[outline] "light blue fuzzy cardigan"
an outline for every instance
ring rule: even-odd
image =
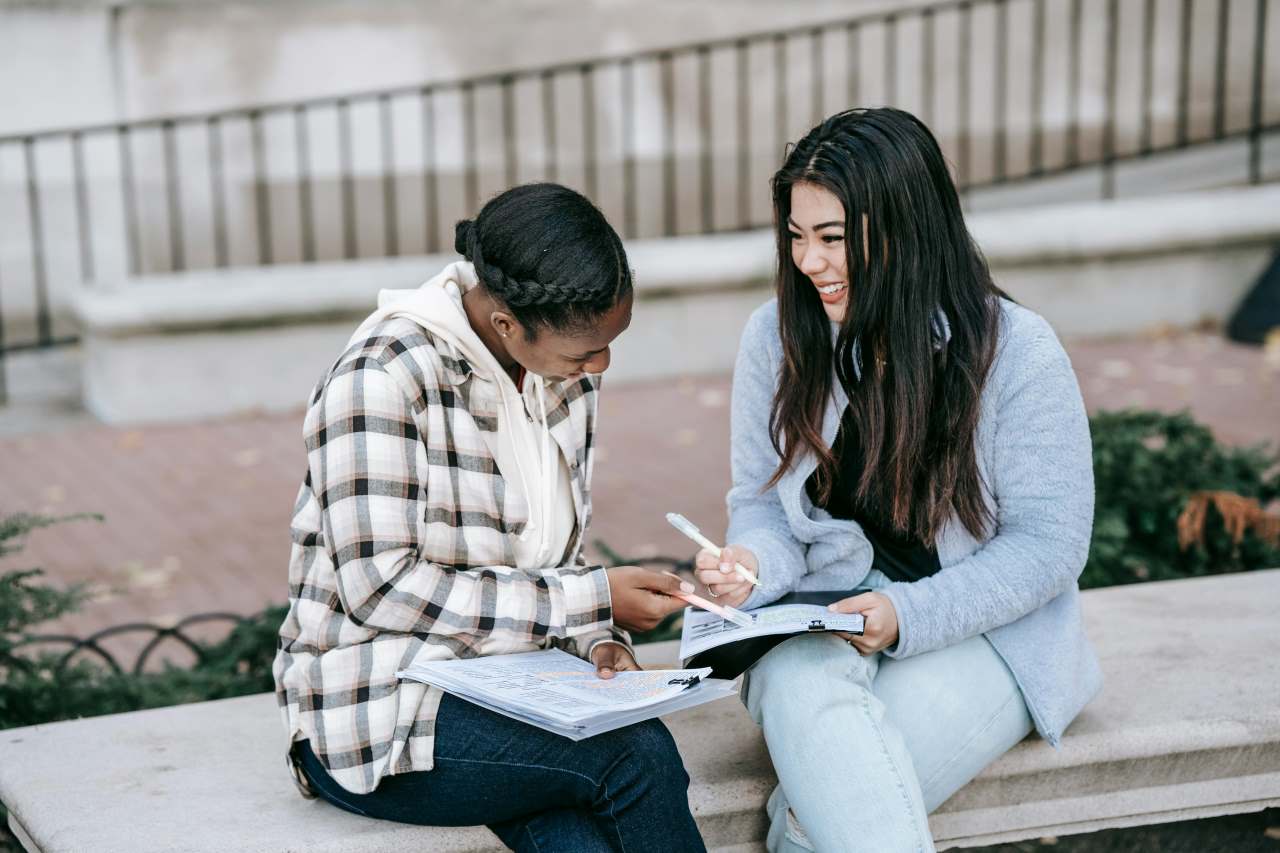
[[[953,516],[936,543],[942,571],[913,583],[894,583],[880,590],[892,600],[899,622],[899,641],[886,655],[903,658],[945,647],[982,632],[1015,675],[1039,734],[1056,746],[1064,729],[1101,687],[1101,672],[1082,626],[1077,581],[1086,560],[1092,529],[1094,491],[1089,424],[1070,361],[1048,323],[1034,312],[1003,300],[998,349],[982,395],[976,445],[985,498],[997,519],[994,534],[980,543]],[[726,541],[750,548],[759,558],[761,585],[745,606],[763,605],[792,590],[852,589],[862,581],[872,565],[872,550],[858,523],[834,519],[810,501],[804,487],[817,462],[809,453],[772,488],[761,492],[779,462],[768,435],[768,420],[781,362],[777,307],[773,299],[754,312],[743,333],[733,380],[731,459],[733,485],[727,496],[730,520]],[[823,438],[832,444],[847,400],[836,381],[824,415]]]

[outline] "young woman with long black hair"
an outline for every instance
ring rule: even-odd
[[[655,719],[576,743],[396,676],[409,662],[524,652],[555,644],[594,662],[601,677],[637,668],[623,628],[648,629],[684,603],[668,594],[693,585],[636,567],[588,566],[581,550],[591,511],[590,491],[600,375],[610,364],[610,344],[631,322],[632,277],[621,241],[599,211],[581,195],[553,183],[508,189],[456,228],[456,250],[465,257],[416,290],[382,292],[378,310],[361,325],[312,395],[303,427],[308,463],[291,524],[290,609],[282,628],[274,673],[296,779],[305,792],[362,815],[428,825],[487,825],[511,848],[523,851],[703,851],[687,802],[688,778],[669,732]]]
[[[926,815],[1034,728],[1052,744],[1100,686],[1100,671],[1081,627],[1077,582],[1089,548],[1094,498],[1088,421],[1068,358],[1045,320],[1003,297],[966,228],[959,200],[939,147],[924,123],[907,113],[887,108],[843,112],[824,121],[793,147],[773,181],[779,267],[776,298],[754,313],[744,333],[734,375],[729,547],[698,555],[698,577],[729,605],[759,606],[793,590],[872,590],[842,599],[833,608],[866,616],[862,636],[805,635],[777,645],[748,672],[744,701],[764,733],[780,782],[769,803],[771,850],[898,851],[933,849]],[[762,586],[754,591],[727,569],[735,560],[758,572]]]

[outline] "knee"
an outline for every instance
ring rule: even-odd
[[[689,780],[681,755],[672,735],[664,724],[656,720],[650,720],[633,727],[637,729],[631,747],[633,755],[641,757],[641,762],[655,777],[664,779],[684,789],[688,788]]]
[[[806,717],[811,714],[816,704],[821,704],[824,692],[833,688],[847,689],[850,684],[870,686],[871,675],[867,661],[839,639],[828,635],[815,635],[794,638],[778,645],[753,666],[748,674],[744,690],[748,710],[758,724],[764,715],[786,715],[790,709]]]
[[[649,720],[612,732],[616,755],[612,765],[612,775],[630,775],[662,786],[673,786],[683,791],[688,787],[689,779],[676,743],[665,725],[657,720]]]

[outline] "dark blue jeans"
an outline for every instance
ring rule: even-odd
[[[445,694],[435,724],[434,769],[384,777],[374,793],[355,795],[336,785],[305,741],[295,744],[295,754],[308,781],[320,797],[348,811],[377,818],[433,826],[487,825],[509,848],[524,853],[596,853],[602,851],[699,853],[706,850],[688,807],[687,790],[689,780],[672,737],[662,723],[652,720],[575,742]]]

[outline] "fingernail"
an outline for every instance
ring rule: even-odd
[[[729,574],[732,570],[731,565],[726,563],[721,563],[719,567],[719,571],[724,574]]]
[[[833,603],[829,604],[827,609],[832,612],[838,612],[837,606]]]
[[[613,672],[613,668],[612,667],[604,666],[606,667],[601,667],[601,672],[604,673],[609,673]]]
[[[680,585],[681,592],[689,593],[693,593],[696,589],[694,585],[686,581],[682,581]]]

